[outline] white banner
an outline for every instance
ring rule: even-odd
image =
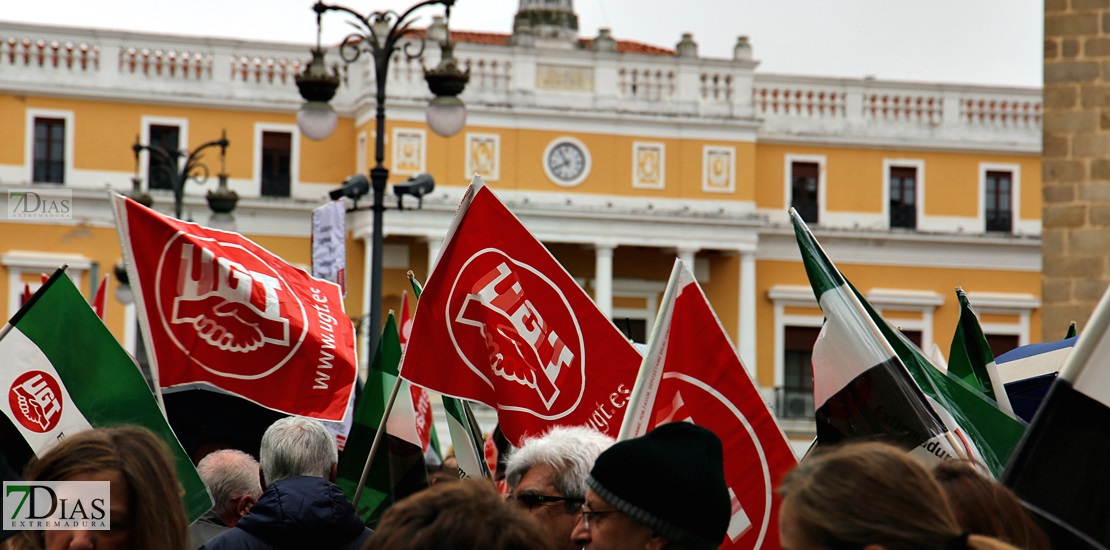
[[[312,253],[313,276],[339,284],[343,297],[347,295],[346,279],[345,220],[346,207],[343,200],[336,200],[322,206],[313,211]]]

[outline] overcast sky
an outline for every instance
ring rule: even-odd
[[[1041,87],[1042,81],[1043,0],[576,0],[581,37],[595,37],[599,27],[611,27],[614,37],[673,48],[683,32],[692,32],[702,57],[730,57],[738,35],[749,35],[760,72],[848,77],[874,76],[883,79]],[[310,44],[315,38],[314,0],[1,0],[0,20],[247,39],[261,39]],[[456,0],[451,23],[452,29],[509,33],[519,0]],[[380,9],[406,9],[417,0],[345,0],[342,4],[363,13]],[[324,19],[325,41],[337,42],[347,30],[340,14],[327,14]],[[440,7],[422,8],[422,27]]]

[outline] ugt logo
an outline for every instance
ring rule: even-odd
[[[3,530],[75,530],[109,530],[111,525],[110,508],[110,481],[40,481],[36,482],[4,481],[3,486]]]
[[[496,249],[485,249],[472,256],[464,265],[453,284],[447,307],[448,329],[456,351],[470,369],[492,386],[497,387],[502,409],[528,412],[545,419],[560,418],[575,408],[584,391],[584,352],[581,330],[566,298],[554,283],[527,264],[518,262]]]
[[[7,214],[9,219],[72,219],[72,190],[66,189],[52,189],[48,191],[36,190],[16,190],[8,191],[8,199]]]
[[[47,433],[57,426],[62,416],[63,407],[61,385],[51,374],[40,370],[32,370],[19,375],[13,382],[9,390],[9,406],[16,421],[27,430],[37,433]]]
[[[177,233],[164,248],[155,277],[157,310],[162,325],[175,346],[198,365],[215,374],[240,379],[262,378],[277,370],[292,357],[304,339],[307,328],[305,307],[279,272],[241,244]]]

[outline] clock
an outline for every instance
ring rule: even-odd
[[[561,137],[551,142],[544,151],[543,166],[546,174],[551,181],[560,186],[569,187],[579,185],[588,175],[592,164],[588,150],[584,144],[576,139],[568,137]]]

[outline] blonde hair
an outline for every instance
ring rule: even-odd
[[[185,550],[188,539],[188,524],[182,500],[183,491],[178,481],[170,453],[164,442],[144,427],[124,426],[88,430],[67,437],[50,450],[27,465],[24,477],[27,481],[64,481],[82,474],[98,472],[120,472],[129,487],[132,523],[131,532],[131,547],[136,548],[156,548],[168,550]],[[42,548],[42,531],[24,531],[11,541],[14,548]]]
[[[789,509],[801,532],[807,539],[830,549],[861,547],[870,544],[882,545],[886,550],[930,550],[949,547],[963,535],[941,488],[927,469],[900,449],[886,444],[869,442],[848,444],[815,454],[803,461],[785,477],[779,488],[783,507]],[[967,538],[967,548],[1003,549],[1012,547],[995,539],[973,535]]]

